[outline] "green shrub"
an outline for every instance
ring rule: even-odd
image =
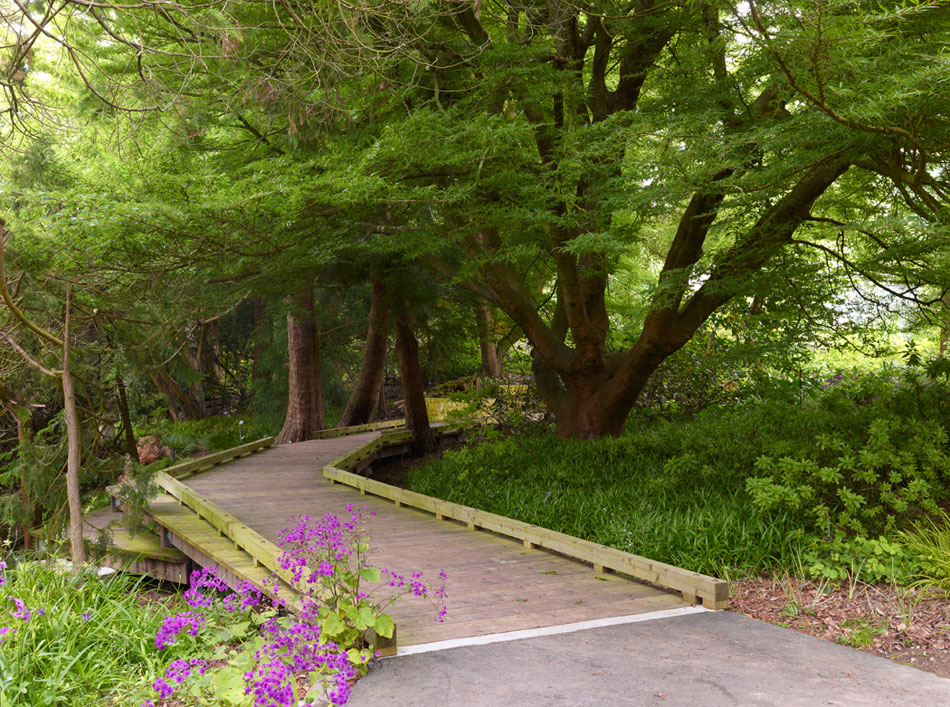
[[[725,407],[715,407],[677,422],[634,414],[621,438],[592,441],[561,441],[551,433],[533,438],[520,435],[447,453],[441,461],[423,465],[410,475],[409,486],[414,490],[495,512],[702,572],[752,571],[775,567],[797,572],[802,561],[810,575],[839,579],[848,576],[873,581],[909,581],[917,567],[913,554],[894,534],[950,499],[950,461],[945,430],[950,429],[950,387],[937,376],[927,377],[912,370],[856,376],[837,375],[805,386],[777,384],[768,397]]]
[[[727,570],[743,572],[790,564],[801,539],[790,518],[766,518],[756,511],[743,487],[720,468],[709,465],[698,468],[695,459],[682,456],[667,464],[662,453],[666,435],[656,433],[595,441],[562,440],[552,435],[495,441],[446,453],[442,460],[422,465],[410,474],[409,485],[413,490],[469,505],[697,571],[714,574]],[[664,424],[665,433],[676,426]]]
[[[778,438],[755,460],[754,472],[745,483],[755,505],[766,514],[776,510],[793,512],[809,532],[830,538],[836,528],[861,538],[891,533],[922,514],[937,512],[937,504],[947,498],[950,479],[950,459],[941,401],[948,393],[945,385],[922,385],[912,379],[889,380],[880,376],[862,378],[852,383],[836,382],[830,390],[798,409],[787,411],[813,427],[810,440]]]

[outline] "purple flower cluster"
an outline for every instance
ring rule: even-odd
[[[204,615],[196,611],[188,611],[167,616],[164,620],[162,625],[156,634],[155,641],[156,648],[162,650],[175,643],[179,635],[186,631],[193,636],[197,636],[201,628],[205,627],[206,619]]]
[[[0,587],[5,586],[7,581],[4,571],[9,567],[5,561],[0,561]]]
[[[309,515],[299,516],[295,527],[281,530],[278,535],[278,544],[285,550],[278,560],[282,568],[291,571],[295,583],[300,581],[309,562],[318,564],[317,569],[310,571],[307,578],[308,584],[317,584],[324,578],[333,577],[336,563],[347,563],[352,553],[353,535],[361,523],[361,514],[354,513],[349,521],[343,522],[334,514],[330,513],[315,521]]]
[[[211,566],[191,572],[189,589],[184,594],[184,599],[193,609],[210,607],[218,595],[228,591],[228,587],[225,581],[217,576],[216,567]]]
[[[17,629],[10,627],[0,627],[0,643],[6,637],[13,634],[18,633]]]
[[[262,606],[264,602],[263,592],[250,581],[244,580],[238,584],[237,592],[229,594],[224,598],[222,604],[226,611],[231,612]]]
[[[388,599],[389,604],[407,593],[422,598],[434,598],[439,607],[437,621],[445,618],[445,571],[440,572],[441,586],[429,588],[418,571],[407,577],[391,570],[376,570],[367,564],[368,540],[365,530],[365,517],[375,513],[367,507],[355,511],[352,504],[346,507],[350,517],[344,520],[332,513],[315,520],[306,515],[295,519],[295,525],[278,533],[278,540],[283,552],[279,559],[280,567],[290,572],[295,584],[305,579],[308,588],[295,618],[270,617],[260,629],[264,643],[255,655],[256,666],[245,673],[245,694],[253,697],[255,707],[293,707],[296,675],[316,673],[324,677],[324,697],[334,705],[342,705],[349,699],[351,682],[357,671],[354,662],[363,667],[372,655],[364,648],[352,660],[346,651],[354,641],[359,649],[361,630],[366,624],[350,625],[343,633],[338,630],[331,636],[322,634],[321,626],[330,611],[347,623],[353,608],[370,607],[376,616],[381,608],[360,586],[360,582],[378,577],[394,591]],[[166,617],[155,639],[155,646],[162,650],[173,644],[183,631],[195,636],[218,608],[230,613],[261,607],[265,604],[262,589],[249,582],[242,582],[235,593],[230,593],[213,566],[191,574],[189,587],[184,596],[191,610]],[[203,674],[208,667],[201,661],[175,660],[152,685],[161,698],[167,698],[198,669]],[[276,597],[280,581],[275,577],[267,593]],[[284,600],[275,598],[272,605],[276,609],[284,605]]]
[[[349,681],[355,676],[355,668],[345,652],[334,642],[320,643],[320,628],[303,619],[285,623],[272,619],[264,625],[265,643],[256,654],[257,666],[245,674],[245,694],[255,697],[254,707],[294,707],[294,674],[316,672],[329,676],[326,696],[333,705],[342,705],[348,700],[350,691]],[[316,616],[305,610],[304,615]]]

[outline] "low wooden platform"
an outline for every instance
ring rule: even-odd
[[[106,506],[84,516],[83,534],[90,546],[95,546],[104,538],[109,543],[107,553],[98,563],[103,566],[136,574],[144,574],[161,580],[187,584],[192,565],[188,557],[178,549],[163,544],[157,534],[143,530],[133,532],[123,514]]]

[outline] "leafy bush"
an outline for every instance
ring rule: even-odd
[[[411,472],[408,485],[412,490],[455,501],[697,571],[716,575],[724,569],[750,571],[792,562],[799,536],[790,518],[764,518],[756,511],[743,487],[716,467],[699,465],[695,457],[681,456],[672,460],[663,452],[676,426],[664,423],[659,432],[595,441],[562,440],[552,435],[489,442],[446,453],[440,461],[424,464]]]
[[[406,594],[434,598],[439,606],[438,621],[445,616],[445,573],[441,573],[442,586],[430,588],[417,572],[408,579],[394,572],[370,566],[367,561],[368,542],[363,513],[349,506],[344,520],[332,513],[315,520],[304,515],[279,535],[284,552],[279,559],[283,568],[293,573],[294,583],[307,589],[298,613],[292,616],[277,615],[278,600],[267,609],[260,589],[245,581],[233,594],[211,566],[193,574],[185,599],[190,608],[167,616],[155,636],[156,648],[175,657],[151,685],[161,699],[189,695],[197,705],[242,707],[292,707],[310,703],[310,697],[319,692],[320,704],[343,705],[349,698],[349,679],[364,673],[372,654],[363,637],[368,628],[385,637],[392,637],[395,624],[383,609]],[[209,634],[216,637],[217,648],[194,650],[194,642]],[[263,612],[247,614],[246,609],[261,608]],[[300,689],[301,680],[314,689]],[[366,585],[377,584],[375,592]]]
[[[176,422],[168,421],[153,422],[136,426],[136,436],[154,435],[160,438],[165,445],[174,449],[179,455],[187,455],[199,447],[204,447],[213,452],[231,448],[250,441],[275,435],[278,429],[266,421],[249,416],[217,416],[194,420],[188,420]]]
[[[846,580],[905,585],[912,579],[920,559],[910,547],[896,540],[883,537],[869,538],[861,536],[849,536],[838,530],[830,542],[813,540],[810,548],[803,553],[803,569],[806,576],[834,581]]]
[[[745,483],[755,505],[765,513],[777,510],[794,512],[809,532],[831,538],[834,529],[842,529],[861,538],[890,533],[922,514],[936,512],[938,503],[948,498],[950,471],[944,405],[948,386],[934,383],[924,385],[909,375],[896,379],[884,376],[866,377],[850,381],[836,376],[822,395],[789,413],[810,425],[814,432],[810,440],[779,438],[755,460],[755,471]]]
[[[950,461],[945,430],[950,429],[950,386],[939,376],[924,376],[918,368],[857,376],[837,375],[803,384],[774,385],[768,397],[710,409],[677,422],[634,414],[623,437],[590,442],[561,441],[549,433],[537,438],[517,436],[447,453],[442,460],[424,465],[409,475],[411,489],[512,517],[702,572],[753,571],[776,566],[796,572],[800,561],[809,574],[838,579],[857,576],[865,580],[907,582],[917,570],[913,554],[896,538],[895,531],[936,510],[950,498]]]

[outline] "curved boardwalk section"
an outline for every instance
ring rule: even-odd
[[[372,564],[406,574],[421,570],[431,582],[442,568],[447,572],[448,614],[445,623],[435,623],[433,606],[408,597],[389,611],[396,621],[399,647],[498,633],[617,617],[689,606],[680,595],[615,575],[594,572],[589,565],[542,550],[524,548],[522,543],[484,531],[473,531],[456,522],[435,519],[433,515],[361,494],[353,488],[333,484],[322,477],[323,466],[379,435],[379,431],[273,447],[186,479],[187,485],[273,542],[292,517],[304,514],[318,516],[331,512],[342,516],[348,504],[365,505],[376,512],[370,521]]]

